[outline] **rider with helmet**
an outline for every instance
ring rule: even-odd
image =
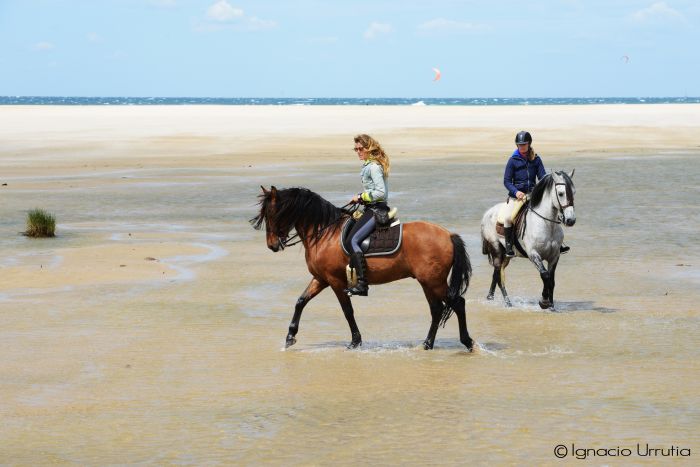
[[[506,203],[504,222],[504,237],[506,248],[506,256],[511,257],[516,256],[513,250],[514,236],[512,221],[513,209],[521,207],[529,193],[534,189],[536,182],[542,179],[546,174],[542,160],[532,147],[532,135],[526,131],[519,131],[515,137],[515,143],[517,148],[509,158],[504,173],[504,185],[508,192],[508,199]],[[563,245],[559,248],[562,254],[571,248]]]
[[[515,208],[520,208],[524,202],[527,195],[534,189],[536,182],[542,179],[546,174],[543,163],[532,147],[532,135],[526,131],[519,131],[514,138],[517,148],[509,158],[504,173],[504,185],[508,192],[508,198],[504,215],[504,237],[506,249],[506,256],[511,257],[516,256],[513,250],[514,238],[512,220],[512,213]],[[569,246],[561,246],[561,252],[568,251]]]
[[[347,295],[355,295],[368,296],[368,283],[366,278],[367,264],[360,243],[374,231],[377,223],[375,216],[385,216],[389,209],[387,204],[388,196],[388,184],[387,179],[389,175],[390,165],[389,158],[377,140],[366,134],[361,134],[354,137],[355,144],[354,149],[358,157],[363,163],[361,173],[361,181],[363,190],[352,198],[351,203],[359,203],[365,206],[364,212],[354,225],[349,234],[350,242],[353,252],[350,257],[350,267],[357,271],[357,285],[346,290]]]

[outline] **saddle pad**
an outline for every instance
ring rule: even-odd
[[[365,248],[366,240],[362,242],[362,248],[366,257],[373,256],[381,256],[390,255],[398,251],[401,245],[403,224],[398,221],[394,221],[389,228],[379,228],[370,234],[369,239],[369,248]],[[349,241],[346,237],[354,224],[354,220],[348,219],[343,226],[341,231],[340,242],[344,253],[349,256],[351,251]]]

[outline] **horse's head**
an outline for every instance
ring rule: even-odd
[[[572,180],[575,169],[569,174],[563,171],[552,173],[554,190],[553,197],[557,201],[553,203],[559,210],[563,219],[563,223],[568,226],[574,226],[576,219],[574,208],[574,203],[575,187]]]
[[[290,227],[281,226],[278,220],[278,211],[277,209],[279,200],[278,191],[274,185],[268,190],[261,186],[263,193],[259,195],[261,208],[260,213],[250,221],[256,229],[260,229],[263,222],[265,223],[267,247],[274,252],[284,249],[285,243],[289,235]]]

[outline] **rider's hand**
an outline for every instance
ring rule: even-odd
[[[522,200],[525,196],[525,194],[523,192],[519,191],[516,194],[516,198],[520,200]]]
[[[356,195],[352,198],[351,203],[356,204],[358,203],[360,199],[360,195]]]

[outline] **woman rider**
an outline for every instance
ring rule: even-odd
[[[390,168],[389,158],[377,141],[367,134],[361,134],[354,137],[354,150],[362,162],[361,179],[363,190],[352,198],[351,203],[360,203],[366,206],[364,212],[355,224],[349,234],[352,251],[350,258],[350,267],[356,269],[358,281],[356,285],[346,290],[347,295],[355,295],[368,296],[368,285],[366,277],[367,269],[366,261],[360,245],[363,240],[369,236],[376,226],[375,211],[384,214],[389,209],[387,205],[388,195],[388,185],[387,180]]]
[[[512,223],[512,213],[515,208],[522,206],[526,196],[534,189],[536,182],[542,179],[546,174],[543,163],[532,147],[532,135],[526,131],[521,131],[516,134],[515,141],[517,148],[508,160],[504,174],[504,185],[508,191],[504,222],[504,233],[506,249],[506,256],[511,257],[515,256],[513,249],[514,239]],[[562,244],[560,250],[563,254],[571,248]]]

